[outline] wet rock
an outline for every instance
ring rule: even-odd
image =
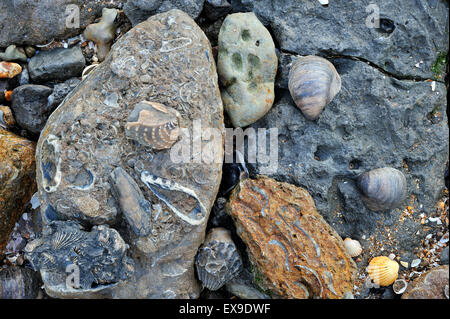
[[[30,77],[34,82],[45,82],[55,80],[66,80],[73,77],[80,76],[85,65],[85,59],[79,46],[75,46],[67,49],[63,48],[58,48],[47,51],[42,51],[31,59],[28,66]]]
[[[423,227],[418,214],[430,212],[440,198],[444,185],[443,173],[448,156],[448,129],[445,108],[445,84],[437,82],[435,92],[431,90],[429,82],[400,80],[388,76],[365,63],[348,59],[334,59],[333,62],[342,78],[342,90],[324,110],[317,123],[306,120],[296,107],[288,91],[280,89],[280,99],[263,119],[252,125],[253,128],[278,128],[278,168],[270,177],[304,187],[314,198],[318,211],[341,236],[361,240],[362,236],[375,238],[383,244],[385,249],[398,249],[401,254],[408,252],[414,255],[413,248],[418,247],[425,234],[422,230],[418,236],[417,231]],[[408,193],[403,205],[389,213],[374,213],[365,207],[355,183],[357,176],[366,171],[387,166],[400,170],[406,176]],[[408,205],[412,207],[415,218],[407,218],[399,222],[400,214]],[[428,114],[440,111],[444,120],[435,124],[428,119]],[[248,163],[249,170],[257,174],[261,172],[263,164]],[[390,228],[391,239],[384,238],[386,232],[385,227]],[[279,88],[284,87],[285,79],[279,79]]]
[[[241,181],[238,187],[233,191],[226,209],[235,221],[237,232],[246,245],[250,260],[262,278],[261,284],[265,289],[269,289],[276,296],[287,298],[343,298],[347,292],[352,292],[356,271],[356,265],[346,251],[342,240],[339,236],[316,211],[313,199],[306,190],[286,183],[281,183],[262,176],[255,180],[248,179]]]
[[[29,201],[36,189],[35,176],[35,144],[32,142],[0,128],[0,197],[2,200],[0,202],[0,253],[5,249],[10,234],[25,208],[25,204]]]
[[[368,60],[383,69],[398,76],[412,78],[442,78],[445,67],[435,74],[432,70],[438,59],[439,54],[448,52],[448,2],[423,0],[404,3],[385,0],[379,1],[374,5],[356,0],[346,1],[330,1],[329,7],[322,7],[318,1],[311,1],[307,3],[300,1],[286,1],[276,4],[271,0],[233,0],[232,5],[235,10],[244,11],[253,11],[263,23],[271,29],[282,51],[303,55],[336,56],[350,56]],[[375,25],[376,9],[380,13],[379,26]],[[333,20],[333,26],[328,22]]]
[[[36,299],[40,291],[40,287],[41,283],[38,273],[28,268],[16,267],[9,267],[5,269],[0,269],[0,299]]]
[[[151,16],[155,14],[164,12],[168,11],[172,9],[180,9],[186,13],[195,20],[199,16],[203,8],[204,0],[129,0],[124,7],[124,11],[126,15],[130,20],[134,26],[144,21]]]
[[[208,39],[191,18],[180,10],[173,10],[152,17],[129,31],[116,42],[104,62],[94,69],[52,114],[40,136],[37,157],[37,178],[43,218],[47,223],[53,220],[76,220],[89,225],[107,224],[116,226],[130,246],[130,255],[136,263],[135,277],[111,292],[109,296],[128,298],[165,298],[198,297],[200,288],[194,272],[194,261],[198,248],[203,241],[208,216],[220,183],[223,154],[223,112],[215,67]],[[138,104],[145,100],[159,103],[180,113],[180,138],[171,148],[158,150],[128,138],[125,131],[128,118]],[[142,205],[126,218],[122,213],[121,196],[131,192],[137,186],[151,206],[151,232],[147,235],[140,229],[147,229],[144,218],[133,218],[147,212],[147,205]],[[217,129],[219,133],[202,140],[195,137],[197,147],[201,146],[204,160],[199,161],[190,147],[187,154],[184,145],[193,145],[194,120],[200,121],[202,126]],[[110,175],[119,166],[128,174],[123,183],[111,184]],[[141,195],[135,193],[130,200],[141,203]],[[139,134],[144,134],[146,122],[141,121],[142,129]],[[119,196],[114,197],[113,186]],[[134,227],[128,227],[130,219]]]
[[[27,84],[14,89],[12,97],[12,105],[11,107],[17,120],[18,125],[34,134],[39,134],[45,124],[50,113],[47,105],[48,103],[48,98],[52,92],[52,89],[46,86],[41,85]]]
[[[102,8],[106,5],[109,7],[118,7],[124,1],[120,0],[111,0],[106,3],[96,0],[42,0],[33,2],[22,0],[8,0],[0,2],[0,37],[0,47],[6,47],[12,44],[20,45],[27,44],[45,44],[50,42],[54,39],[64,39],[76,35],[89,24],[94,22],[95,18],[101,15]]]
[[[446,247],[441,251],[440,256],[440,264],[443,265],[448,265],[449,263],[449,247]]]
[[[5,61],[14,61],[27,62],[27,57],[23,49],[21,50],[14,45],[11,45],[6,48],[5,52],[1,53],[0,54],[0,59],[1,59]]]
[[[78,223],[71,221],[66,222],[56,221],[45,226],[41,237],[29,243],[25,248],[26,256],[35,270],[40,270],[47,294],[56,298],[72,297],[76,296],[85,298],[101,296],[108,290],[131,277],[134,272],[134,265],[132,260],[126,256],[128,247],[117,231],[106,226],[94,226],[91,231],[87,232]],[[72,273],[74,274],[73,280],[67,276]]]
[[[85,38],[95,42],[97,46],[97,51],[98,59],[101,63],[105,59],[106,55],[109,51],[113,40],[114,40],[116,29],[115,20],[118,14],[118,10],[112,9],[104,8],[102,12],[102,17],[98,23],[92,24],[88,26],[84,32]]]
[[[244,127],[255,122],[266,114],[272,106],[274,99],[274,84],[277,67],[277,58],[275,52],[275,46],[270,34],[253,13],[237,13],[228,16],[222,25],[219,35],[218,72],[220,81],[223,86],[222,97],[225,109],[230,117],[231,121],[235,127]]]
[[[55,85],[54,85],[52,94],[48,97],[48,101],[47,110],[51,112],[61,103],[64,99],[80,82],[80,80],[76,78],[71,78],[63,83],[59,83]]]
[[[232,8],[230,3],[226,0],[206,0],[204,4],[204,13],[207,18],[211,21],[215,21],[222,17],[226,15],[230,12]]]
[[[1,63],[0,61],[0,79],[9,79],[13,78],[22,72],[22,68],[19,64],[11,62],[2,61]]]
[[[227,291],[241,299],[269,299],[270,297],[264,293],[259,290],[256,285],[252,282],[251,278],[251,274],[246,270],[245,270],[240,273],[240,275],[228,282],[225,287]]]
[[[402,299],[449,299],[445,295],[444,289],[449,283],[449,266],[445,265],[434,268],[421,275],[421,276],[410,283],[404,294],[402,295]]]

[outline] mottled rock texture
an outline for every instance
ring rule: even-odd
[[[100,17],[103,6],[116,7],[122,0],[103,1],[95,0],[41,0],[37,1],[21,0],[4,0],[0,2],[0,47],[6,47],[11,44],[21,45],[24,44],[44,44],[49,42],[53,39],[62,39],[79,34],[81,30],[94,21],[96,17]],[[77,24],[76,16],[79,12],[79,28]],[[78,12],[75,8],[79,8]]]
[[[313,199],[306,190],[286,183],[280,183],[271,178],[260,177],[256,180],[248,179],[243,180],[233,192],[227,205],[226,209],[235,221],[237,232],[247,246],[247,250],[251,262],[262,276],[262,283],[265,289],[269,289],[276,296],[287,298],[342,298],[347,294],[352,292],[353,288],[356,265],[346,252],[341,238],[325,221],[316,211]]]
[[[434,268],[423,274],[418,278],[413,281],[408,287],[405,292],[402,296],[402,299],[448,299],[444,293],[445,286],[449,286],[449,266],[445,265]]]
[[[418,246],[426,234],[420,221],[420,214],[432,211],[443,190],[445,164],[448,158],[448,128],[446,112],[446,89],[443,83],[437,82],[434,92],[429,81],[400,80],[362,62],[341,58],[331,60],[342,78],[342,90],[324,110],[317,121],[308,121],[297,108],[287,90],[287,73],[282,70],[276,84],[280,89],[279,99],[265,117],[251,126],[255,128],[278,128],[278,142],[279,152],[277,173],[269,175],[280,181],[288,182],[305,188],[313,197],[319,212],[343,238],[350,237],[360,241],[366,254],[369,247],[376,249],[375,239],[383,243],[385,249],[398,249],[399,254],[414,255],[413,249]],[[398,169],[405,175],[407,182],[407,197],[399,208],[390,212],[374,212],[365,208],[355,183],[356,177],[365,171],[387,166]],[[294,56],[281,54],[281,70],[289,69],[289,60],[294,60]],[[412,209],[412,216],[406,216],[402,213],[409,205]],[[260,164],[250,164],[251,170],[259,172]]]
[[[0,299],[36,299],[39,293],[40,289],[41,282],[38,273],[29,268],[25,268],[19,267],[11,266],[4,269],[0,269]]]
[[[105,61],[90,73],[51,115],[38,141],[37,166],[37,177],[43,217],[46,222],[56,219],[71,219],[87,224],[108,224],[117,228],[130,247],[130,255],[136,263],[135,277],[113,291],[110,296],[128,298],[166,298],[199,297],[199,286],[194,275],[194,257],[204,238],[206,222],[220,183],[223,152],[223,111],[216,71],[208,39],[188,15],[176,9],[152,17],[129,31],[114,44]],[[177,110],[181,116],[179,124],[185,134],[169,149],[157,151],[126,137],[125,130],[127,120],[135,105],[144,100],[157,102]],[[127,222],[122,213],[121,204],[114,198],[110,181],[112,171],[120,166],[137,185],[151,205],[151,231],[149,235],[131,230],[142,229],[133,214],[143,210],[135,209]],[[210,152],[212,162],[195,162],[192,148],[180,164],[171,161],[170,153],[184,145],[193,145],[193,120],[200,120],[202,127],[217,128],[218,136],[204,137],[202,141],[195,137],[197,145]],[[133,182],[117,183],[118,187],[130,187],[119,194],[126,194]],[[203,214],[199,219],[195,212],[199,205]],[[135,227],[126,226],[131,221]]]
[[[35,165],[35,143],[32,142],[0,128],[0,253],[4,250],[14,226],[23,212],[28,201],[36,190],[35,175],[36,166]]]
[[[220,81],[223,87],[221,92],[225,109],[235,127],[244,127],[255,122],[266,114],[272,106],[274,99],[274,84],[278,63],[274,43],[270,34],[253,13],[238,13],[227,16],[221,27],[218,40],[219,51],[218,56],[218,72]]]
[[[262,22],[271,29],[282,51],[303,55],[336,56],[351,56],[367,60],[388,72],[404,78],[429,78],[439,76],[431,70],[439,54],[448,52],[448,19],[449,15],[448,2],[435,0],[429,1],[425,0],[396,2],[385,0],[374,2],[369,0],[331,1],[327,7],[320,5],[319,1],[259,0],[231,0],[234,10],[255,12]],[[379,11],[379,28],[374,25],[375,11]]]

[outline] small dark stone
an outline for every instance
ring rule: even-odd
[[[75,46],[67,49],[62,48],[58,48],[48,51],[43,51],[31,58],[28,68],[29,68],[30,78],[35,82],[44,82],[54,80],[64,80],[81,75],[82,72],[85,66],[85,59],[79,46]]]
[[[11,107],[18,125],[34,134],[39,134],[43,128],[50,114],[47,110],[47,102],[48,96],[52,93],[52,89],[46,86],[41,85],[27,84],[14,89],[12,96],[12,105]]]
[[[449,264],[449,247],[447,247],[443,249],[440,254],[440,264],[442,265]]]
[[[380,26],[378,29],[379,32],[390,34],[395,30],[395,25],[393,21],[389,19],[380,19]]]
[[[209,20],[214,21],[226,15],[230,12],[232,8],[230,3],[226,0],[206,0],[204,4],[204,11],[205,15]]]

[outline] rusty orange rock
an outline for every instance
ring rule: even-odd
[[[0,78],[12,78],[21,73],[22,72],[22,68],[19,64],[10,62],[8,62],[2,61],[4,62],[0,62]]]
[[[349,297],[352,292],[356,273],[356,265],[346,251],[341,237],[325,221],[316,210],[313,199],[306,190],[287,183],[281,183],[267,177],[260,177],[256,180],[248,179],[242,180],[233,192],[226,207],[227,213],[231,215],[236,224],[238,234],[246,244],[250,260],[257,270],[263,277],[263,288],[269,289],[277,296],[283,298],[329,298],[333,299]]]
[[[35,149],[36,145],[32,142],[0,128],[0,254],[4,249],[15,224],[23,212],[26,204],[36,190],[35,173]]]

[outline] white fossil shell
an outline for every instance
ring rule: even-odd
[[[344,241],[344,246],[347,252],[351,257],[355,257],[360,255],[362,251],[362,248],[359,242],[350,238],[346,238]]]
[[[393,285],[393,289],[394,293],[399,294],[403,294],[403,293],[406,289],[408,287],[408,283],[403,279],[396,279]]]
[[[204,287],[205,287],[213,291],[220,288],[239,273],[242,267],[242,259],[232,239],[228,230],[219,227],[211,230],[206,238],[204,243],[199,250],[196,259],[196,267],[198,276]]]

